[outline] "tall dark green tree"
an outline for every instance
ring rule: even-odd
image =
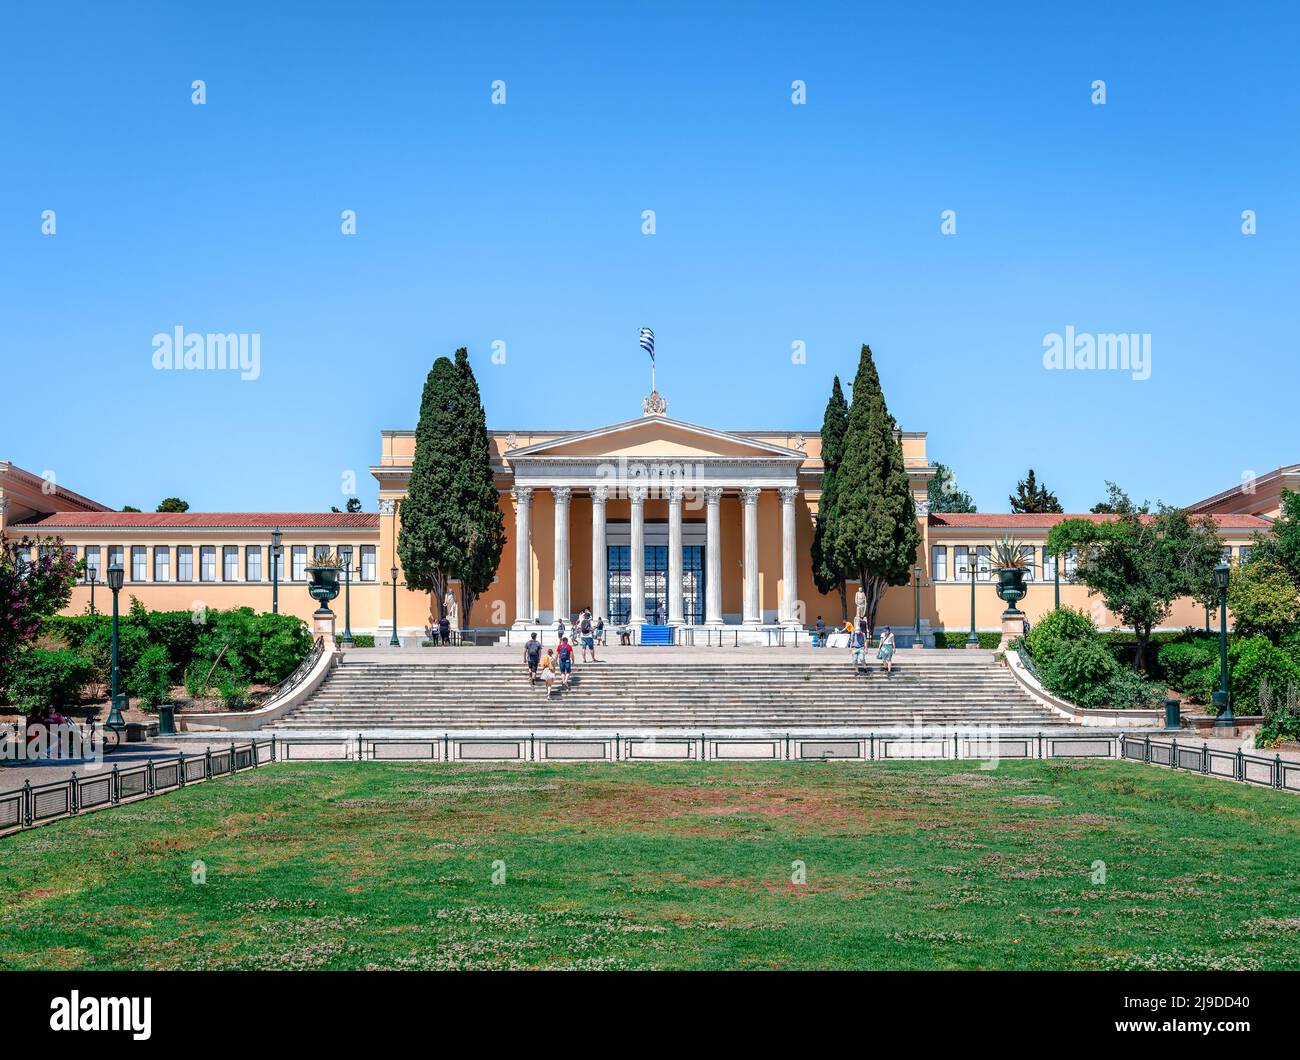
[[[835,375],[830,396],[825,410],[821,434],[821,456],[823,464],[823,475],[811,553],[814,581],[820,593],[828,594],[835,590],[840,594],[843,617],[847,617],[846,572],[834,562],[834,552],[826,547],[826,542],[834,540],[834,527],[837,516],[837,494],[836,477],[842,454],[844,438],[848,423],[849,406],[844,396],[839,378]]]
[[[176,497],[167,497],[157,506],[156,511],[160,513],[183,513],[188,511],[190,506],[187,502],[180,498]]]
[[[937,513],[975,513],[977,509],[972,496],[957,487],[956,478],[951,468],[944,464],[935,462],[935,474],[928,486],[929,511]]]
[[[907,584],[921,539],[898,431],[893,417],[889,415],[870,347],[862,346],[840,463],[836,475],[836,514],[832,544],[837,565],[858,577],[867,601],[867,619],[874,629],[878,605],[887,586]]]
[[[460,480],[460,513],[463,523],[464,557],[454,572],[460,583],[461,621],[467,626],[475,601],[493,582],[505,541],[505,526],[491,465],[492,454],[480,392],[465,347],[456,351],[457,389],[457,413],[460,420],[464,451]]]
[[[1037,482],[1034,470],[1030,467],[1026,479],[1018,481],[1016,494],[1009,496],[1012,511],[1018,513],[1063,513],[1064,510],[1055,494]]]
[[[460,379],[456,366],[449,358],[439,357],[432,366],[423,388],[412,467],[406,496],[401,503],[397,548],[407,586],[431,593],[440,618],[444,613],[444,596],[450,577],[464,564],[465,548],[462,522],[458,511],[461,500],[460,478],[463,455],[463,431],[458,394]]]

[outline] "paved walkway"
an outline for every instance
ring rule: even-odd
[[[74,772],[80,777],[94,775],[117,766],[139,765],[151,758],[158,759],[173,757],[182,750],[186,753],[202,752],[203,747],[192,742],[185,745],[169,740],[156,740],[149,742],[125,744],[119,749],[105,756],[101,762],[83,759],[61,759],[41,761],[0,762],[0,791],[7,791],[22,787],[26,781],[34,785],[65,780]],[[229,738],[214,740],[210,738],[207,742],[215,746],[229,743]],[[247,742],[247,737],[234,733],[237,742]]]

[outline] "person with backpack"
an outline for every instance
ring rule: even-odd
[[[597,645],[606,646],[606,626],[603,616],[597,616],[594,629],[595,633],[595,641]]]
[[[534,631],[524,649],[525,660],[529,676],[530,685],[534,684],[537,678],[538,670],[542,652],[542,645]]]
[[[853,632],[850,639],[851,655],[855,675],[862,673],[866,665],[866,639],[862,630],[858,629]]]
[[[541,675],[546,687],[546,695],[548,700],[552,697],[555,674],[555,660],[550,649],[546,649],[545,654],[540,663]]]
[[[556,651],[562,683],[565,687],[569,687],[573,660],[573,648],[567,637],[562,637],[559,645]]]
[[[580,628],[582,659],[585,664],[588,660],[588,652],[590,652],[590,661],[596,661],[595,646],[595,634],[590,611],[583,613]]]

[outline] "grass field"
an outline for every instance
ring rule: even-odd
[[[340,968],[1300,968],[1300,801],[1294,796],[1129,763],[1011,762],[984,773],[974,763],[594,765],[297,764],[276,766],[0,839],[0,968],[285,969]],[[193,862],[205,863],[206,883],[192,882]],[[806,866],[806,883],[792,883],[797,861]]]

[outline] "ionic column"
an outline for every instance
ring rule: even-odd
[[[634,624],[645,624],[644,505],[647,491],[645,486],[634,486],[629,489],[631,512],[631,532],[630,563],[631,571],[630,608],[629,623]]]
[[[780,620],[783,625],[796,625],[799,621],[797,606],[798,600],[797,577],[797,539],[796,502],[800,493],[799,487],[779,487],[782,517],[782,588]]]
[[[563,618],[567,625],[571,616],[570,602],[569,541],[569,521],[571,486],[551,487],[555,503],[554,530],[554,577],[553,604],[556,618]]]
[[[757,504],[761,489],[757,487],[741,487],[740,492],[743,511],[743,610],[742,621],[746,624],[761,624],[762,619],[758,569],[758,519]]]
[[[722,586],[720,540],[720,503],[723,493],[723,487],[710,486],[705,488],[706,510],[706,562],[707,566],[705,596],[705,622],[710,625],[719,625],[723,624],[722,603]]]
[[[591,489],[592,509],[592,600],[591,605],[594,618],[604,618],[608,622],[608,559],[606,529],[606,503],[608,496],[608,486],[598,486]]]
[[[684,489],[680,486],[671,486],[668,490],[669,513],[668,564],[668,621],[671,626],[684,623],[683,590],[682,515],[682,504]]]
[[[516,599],[514,624],[518,627],[532,623],[534,616],[532,607],[530,553],[532,487],[515,487],[511,492],[515,505]]]

